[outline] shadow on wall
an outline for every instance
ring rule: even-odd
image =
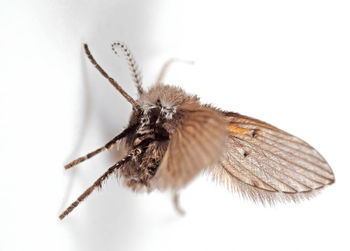
[[[99,1],[97,6],[84,6],[90,9],[82,16],[70,16],[72,22],[76,23],[76,18],[89,19],[87,32],[90,36],[82,35],[89,38],[84,41],[88,43],[91,51],[98,63],[114,78],[119,82],[131,96],[135,97],[136,89],[133,83],[124,58],[116,58],[109,47],[112,42],[118,40],[127,42],[130,46],[132,51],[138,51],[149,50],[152,45],[149,36],[152,22],[151,18],[157,17],[149,11],[160,9],[155,7],[153,2],[145,1]],[[127,246],[129,251],[136,244],[133,235],[134,230],[141,227],[137,221],[138,214],[142,214],[142,209],[137,203],[137,198],[129,191],[123,188],[113,176],[102,188],[101,192],[95,192],[89,197],[62,222],[65,226],[70,236],[76,243],[76,250],[92,251],[99,250],[124,250]],[[81,133],[78,137],[76,145],[70,160],[86,153],[79,150],[85,137],[89,137],[90,133],[87,133],[87,123],[98,124],[89,130],[97,130],[100,135],[99,141],[103,144],[120,132],[126,126],[131,110],[131,105],[93,68],[82,52],[82,87],[84,91],[79,98],[84,103],[84,109],[81,120]],[[101,161],[99,157],[97,161],[85,162],[77,168],[83,168],[72,174],[66,197],[73,198],[79,195],[71,194],[71,189],[74,184],[84,184],[83,190],[91,185],[79,180],[84,176],[91,180],[97,179],[96,170],[101,174],[112,164],[111,158],[107,161]],[[93,150],[101,145],[93,145],[87,148]],[[71,199],[64,201],[66,207],[71,203]],[[101,153],[105,156],[112,156],[107,153]],[[67,26],[71,20],[65,20]],[[79,10],[70,10],[74,12],[79,13]],[[145,63],[147,59],[140,60]],[[136,55],[136,61],[140,61]],[[81,7],[78,3],[77,8]]]

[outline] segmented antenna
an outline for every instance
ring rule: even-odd
[[[96,61],[92,55],[89,49],[87,44],[83,44],[85,52],[90,61],[103,76],[121,93],[121,95],[125,97],[127,101],[133,105],[133,108],[137,109],[139,108],[139,104],[129,95],[128,95],[116,81],[108,75]]]
[[[126,58],[128,62],[132,76],[137,88],[139,94],[141,94],[143,93],[142,82],[141,74],[139,70],[139,68],[135,60],[127,46],[123,43],[118,41],[111,44],[113,52],[117,55],[119,55],[117,51],[116,47],[120,47],[118,48],[123,51],[124,55]]]

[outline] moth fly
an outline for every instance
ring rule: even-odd
[[[188,94],[180,88],[163,84],[163,78],[168,68],[174,60],[168,61],[161,70],[155,84],[148,90],[143,89],[140,74],[136,63],[129,49],[121,42],[112,43],[112,50],[116,53],[119,48],[127,58],[138,93],[137,101],[128,95],[116,81],[108,75],[96,61],[90,52],[88,46],[84,44],[85,53],[91,62],[97,69],[121,94],[133,107],[128,126],[120,133],[103,146],[67,164],[64,168],[68,169],[118,144],[121,151],[126,152],[125,156],[111,167],[103,174],[58,217],[62,219],[66,216],[97,188],[101,187],[104,181],[114,174],[121,178],[125,186],[135,191],[171,190],[174,195],[174,204],[179,214],[183,212],[178,204],[178,191],[184,187],[201,172],[206,172],[215,180],[226,185],[229,190],[233,190],[254,201],[272,204],[279,201],[298,201],[305,198],[310,198],[327,185],[333,184],[335,180],[333,172],[324,158],[312,147],[302,140],[271,125],[259,120],[232,112],[226,112],[208,105],[201,104],[197,96]]]

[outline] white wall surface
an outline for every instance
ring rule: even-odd
[[[283,0],[251,1],[144,0],[114,1],[109,0],[87,1],[1,0],[0,10],[0,250],[82,250],[86,251],[105,250],[350,250],[349,238],[350,212],[349,191],[350,121],[349,117],[350,53],[350,1]],[[135,194],[123,187],[113,178],[106,183],[101,191],[93,194],[63,221],[58,221],[58,214],[113,163],[112,154],[104,153],[73,170],[63,171],[63,164],[99,146],[125,128],[131,107],[88,62],[83,53],[82,42],[87,42],[98,61],[132,95],[136,94],[125,60],[112,54],[110,43],[117,40],[126,42],[132,50],[143,72],[145,86],[150,86],[164,61],[173,56],[196,61],[194,66],[176,64],[165,78],[167,83],[182,86],[187,92],[199,94],[203,102],[264,120],[304,139],[320,151],[332,166],[336,176],[336,183],[312,200],[297,204],[284,204],[273,207],[264,207],[239,198],[204,177],[199,177],[181,193],[181,204],[187,213],[185,217],[178,216],[173,209],[169,195],[158,192],[147,194]]]

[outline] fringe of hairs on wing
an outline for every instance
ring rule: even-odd
[[[252,186],[242,182],[232,175],[221,166],[216,166],[211,169],[205,172],[211,176],[212,176],[213,181],[217,184],[223,185],[231,192],[240,194],[238,195],[245,199],[249,199],[256,203],[259,203],[265,206],[268,205],[272,206],[278,204],[276,203],[294,202],[296,203],[304,200],[312,198],[319,194],[323,187],[306,192],[296,193],[274,192],[266,191]]]

